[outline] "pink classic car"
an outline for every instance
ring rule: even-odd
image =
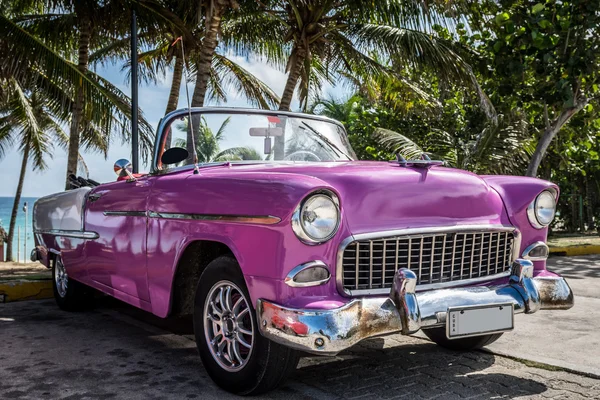
[[[65,310],[85,309],[93,288],[161,317],[192,314],[198,349],[206,370],[219,386],[237,394],[255,394],[275,388],[295,369],[301,352],[332,356],[369,337],[396,333],[411,334],[420,330],[440,346],[468,351],[489,344],[514,327],[514,314],[549,309],[567,309],[573,306],[573,293],[564,279],[546,269],[547,228],[554,218],[558,187],[540,179],[510,176],[484,176],[449,168],[429,159],[382,162],[357,161],[341,123],[323,117],[285,112],[241,109],[201,108],[175,111],[160,122],[150,173],[133,176],[126,160],[116,162],[117,181],[98,185],[81,179],[82,187],[42,198],[35,203],[34,224],[37,247],[31,255],[53,270],[54,292],[58,305]]]

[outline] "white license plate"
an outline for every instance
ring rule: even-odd
[[[454,339],[485,334],[504,332],[513,330],[514,326],[514,315],[512,303],[506,304],[493,304],[448,308],[446,326],[446,334],[449,339]]]

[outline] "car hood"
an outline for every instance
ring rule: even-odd
[[[509,224],[501,196],[478,175],[461,170],[439,167],[423,168],[405,167],[393,162],[377,162],[355,161],[353,162],[238,165],[232,164],[226,172],[219,168],[211,168],[207,175],[226,173],[232,179],[248,179],[294,186],[304,195],[315,189],[322,188],[331,190],[338,194],[345,223],[353,234],[377,231],[433,226]]]

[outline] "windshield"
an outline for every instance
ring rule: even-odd
[[[325,162],[354,160],[356,157],[347,139],[344,129],[339,125],[331,121],[289,115],[252,113],[231,113],[210,111],[192,113],[191,124],[187,113],[170,121],[163,131],[160,141],[158,160],[165,150],[175,147],[186,149],[190,154],[187,159],[174,165],[163,165],[159,160],[156,166],[161,169],[183,166],[193,164],[192,149],[196,149],[199,164],[230,161],[231,162]]]

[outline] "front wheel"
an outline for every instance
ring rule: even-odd
[[[66,269],[59,255],[52,261],[53,289],[54,296],[58,306],[62,309],[68,311],[80,311],[89,308],[92,304],[93,294],[90,288],[74,280],[70,280]]]
[[[223,256],[216,259],[209,264],[200,279],[196,291],[194,307],[194,330],[198,349],[203,363],[208,373],[218,386],[230,392],[241,395],[255,395],[269,391],[280,385],[295,369],[299,360],[298,352],[266,339],[259,332],[254,309],[238,264],[233,257]]]
[[[462,350],[462,351],[479,349],[493,343],[501,337],[503,333],[492,334],[456,339],[448,339],[446,335],[446,328],[433,328],[431,329],[424,329],[423,331],[428,338],[437,344],[445,348],[453,350]]]

